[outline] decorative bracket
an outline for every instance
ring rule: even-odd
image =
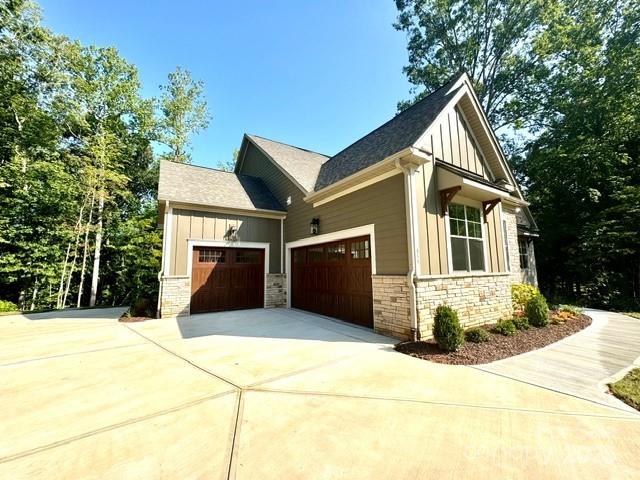
[[[496,205],[500,204],[502,199],[498,198],[496,199],[482,202],[484,218],[484,222],[487,223],[487,218],[488,216],[495,207]]]
[[[457,193],[461,190],[462,186],[455,186],[450,188],[444,189],[440,191],[441,207],[441,216],[444,216],[448,206]]]

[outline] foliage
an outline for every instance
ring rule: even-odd
[[[517,330],[527,330],[531,327],[527,318],[523,316],[516,316],[512,318],[512,322]]]
[[[489,341],[489,335],[487,331],[481,327],[472,327],[465,331],[465,340],[474,343],[481,343]]]
[[[532,41],[542,30],[546,3],[539,0],[490,0],[486,1],[438,0],[395,0],[399,13],[395,28],[407,34],[409,62],[404,71],[415,90],[424,87],[418,99],[442,85],[457,72],[464,71],[468,73],[491,123],[497,129],[507,125],[519,127],[536,106],[523,100],[522,95],[533,95],[546,71]],[[400,109],[408,106],[410,102],[400,103]]]
[[[11,312],[18,311],[18,306],[14,303],[10,301],[4,300],[0,300],[0,312]]]
[[[628,373],[621,379],[616,382],[609,384],[611,392],[618,398],[637,410],[640,410],[640,368],[635,368]]]
[[[533,297],[540,294],[539,290],[534,286],[529,284],[521,283],[516,284],[512,284],[511,288],[512,302],[514,311],[523,311],[528,301]]]
[[[183,163],[190,163],[189,142],[190,136],[207,128],[210,118],[206,102],[203,97],[204,87],[202,82],[193,80],[189,71],[177,67],[175,71],[168,74],[168,82],[167,86],[161,86],[162,94],[159,102],[162,115],[159,123],[160,133],[158,140],[169,148],[169,153],[164,156],[167,160]]]
[[[174,159],[186,160],[189,135],[206,126],[206,106],[202,100],[202,84],[191,80],[188,72],[178,69],[171,74],[160,101],[142,97],[137,68],[122,58],[116,49],[87,46],[55,34],[41,25],[38,6],[25,0],[0,3],[0,292],[21,309],[30,310],[91,304],[106,305],[125,304],[144,306],[147,314],[155,311],[160,263],[161,236],[156,227],[157,211],[155,204],[159,165],[152,151],[153,142],[162,141],[173,147]]]
[[[494,331],[501,334],[505,336],[511,336],[517,334],[517,329],[515,323],[510,319],[503,319],[499,320],[494,328]]]
[[[547,325],[549,321],[549,310],[546,301],[542,295],[536,295],[527,302],[525,309],[525,314],[528,319],[530,325],[537,327],[543,327]]]
[[[434,319],[433,332],[435,338],[440,348],[447,352],[457,351],[461,347],[464,342],[464,331],[460,325],[457,312],[447,305],[442,305],[437,307]]]
[[[557,310],[561,312],[566,312],[570,314],[575,317],[580,315],[583,311],[584,310],[580,307],[571,305],[564,304],[559,306]]]

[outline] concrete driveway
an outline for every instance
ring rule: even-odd
[[[199,315],[184,319],[117,324],[118,310],[87,311],[35,317],[0,317],[0,478],[187,478],[325,478],[612,478],[635,478],[640,467],[640,421],[637,415],[467,367],[437,365],[393,352],[392,340],[355,327],[302,312],[277,309]]]

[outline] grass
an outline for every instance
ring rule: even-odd
[[[634,408],[640,411],[640,368],[635,368],[628,373],[623,378],[616,382],[609,385],[611,392],[618,398]]]
[[[640,312],[624,312],[625,315],[630,316],[637,319],[640,319]]]

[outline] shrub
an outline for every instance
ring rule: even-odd
[[[10,312],[19,311],[18,306],[14,303],[10,301],[4,300],[0,300],[0,312]]]
[[[570,305],[560,305],[558,308],[559,312],[565,312],[570,314],[574,317],[576,317],[583,313],[583,309],[581,308],[576,306]]]
[[[496,332],[506,336],[510,336],[515,335],[517,331],[516,327],[514,323],[511,319],[504,319],[499,321],[498,322],[494,329]]]
[[[437,307],[434,319],[433,334],[438,344],[441,349],[448,352],[457,351],[464,342],[464,331],[460,325],[457,313],[450,307],[443,305]]]
[[[535,296],[540,294],[539,290],[533,285],[520,283],[521,284],[513,284],[511,287],[513,309],[516,311],[523,311],[525,307],[529,300]]]
[[[480,327],[473,327],[468,329],[465,333],[465,340],[474,343],[481,343],[489,341],[489,336],[488,332],[484,329]]]
[[[540,293],[529,300],[525,307],[525,313],[531,325],[538,327],[545,327],[549,322],[549,310],[546,301]]]
[[[523,316],[518,316],[520,317],[513,317],[512,321],[517,330],[526,330],[530,328],[529,322],[527,318]]]

